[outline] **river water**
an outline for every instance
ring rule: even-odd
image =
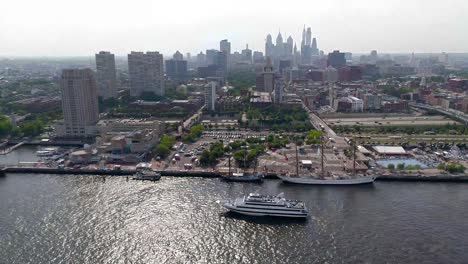
[[[263,263],[468,263],[468,184],[377,182],[373,185],[357,187],[320,187],[289,185],[276,180],[267,180],[263,184],[227,183],[214,179],[164,177],[157,183],[128,181],[123,177],[33,175],[9,174],[0,180],[0,263]],[[284,192],[287,198],[305,200],[312,216],[305,221],[243,217],[227,213],[215,201],[219,199],[232,198],[255,191],[267,194]]]

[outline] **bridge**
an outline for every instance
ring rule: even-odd
[[[415,103],[408,104],[412,107],[435,111],[452,118],[461,122],[466,126],[468,126],[468,115],[463,113],[463,112],[448,108],[443,108],[439,106],[433,106],[425,104]]]

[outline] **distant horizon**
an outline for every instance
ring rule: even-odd
[[[468,37],[466,33],[468,2],[464,0],[448,0],[443,3],[433,0],[361,0],[349,1],[333,0],[321,2],[298,0],[288,4],[259,1],[240,0],[235,2],[209,0],[191,1],[174,0],[170,1],[128,0],[101,1],[83,0],[77,6],[58,0],[46,0],[40,1],[21,0],[5,2],[2,7],[5,11],[0,18],[0,57],[28,56],[52,57],[75,56],[92,56],[96,51],[107,50],[117,55],[124,55],[132,51],[158,51],[167,56],[171,55],[177,50],[194,55],[207,49],[219,49],[219,40],[228,39],[232,44],[232,50],[241,51],[248,43],[250,49],[264,52],[266,34],[271,34],[274,42],[279,31],[285,40],[291,35],[300,50],[302,27],[311,27],[312,37],[317,38],[318,48],[327,53],[337,49],[358,54],[365,54],[374,49],[383,53],[461,53],[468,52]]]

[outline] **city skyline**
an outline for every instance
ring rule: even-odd
[[[468,22],[463,10],[467,10],[468,4],[460,0],[449,0],[450,4],[442,5],[434,1],[423,1],[419,0],[408,3],[399,0],[385,1],[374,1],[364,0],[341,3],[337,0],[313,5],[306,1],[297,1],[286,13],[283,6],[268,5],[267,12],[263,11],[266,3],[250,3],[241,1],[229,7],[229,13],[217,12],[210,12],[210,6],[216,7],[217,2],[209,0],[195,3],[181,3],[176,1],[161,3],[154,3],[144,0],[131,4],[123,1],[94,3],[85,0],[82,5],[74,7],[73,12],[67,12],[66,6],[55,0],[48,0],[38,3],[33,2],[27,3],[28,8],[24,9],[25,2],[12,2],[4,3],[7,11],[0,19],[1,32],[0,37],[0,56],[88,56],[99,50],[109,50],[117,56],[124,56],[132,51],[158,51],[167,56],[178,50],[194,54],[213,48],[219,49],[219,40],[228,39],[231,44],[231,51],[241,51],[247,43],[252,50],[263,51],[266,35],[276,36],[280,30],[285,40],[290,34],[299,48],[303,25],[310,26],[314,37],[318,39],[320,47],[327,53],[336,49],[356,53],[367,53],[374,49],[382,53],[412,53],[467,52],[468,36],[463,33],[463,26]],[[85,12],[87,19],[79,19]]]

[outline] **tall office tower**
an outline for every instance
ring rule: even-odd
[[[96,81],[93,73],[91,69],[64,69],[62,72],[60,84],[62,93],[62,106],[64,118],[64,123],[59,132],[59,128],[57,131],[61,136],[74,137],[85,137],[94,135],[95,131],[95,126],[99,119],[98,100]]]
[[[217,64],[216,63],[216,58],[218,50],[214,49],[209,49],[207,50],[206,51],[206,61],[207,65]]]
[[[183,54],[181,53],[177,50],[174,54],[173,57],[174,60],[183,60]]]
[[[104,99],[115,98],[117,97],[117,83],[115,61],[115,56],[109,52],[102,51],[95,55],[96,65],[96,77],[97,83],[98,95]]]
[[[253,59],[254,63],[262,63],[264,62],[264,58],[263,53],[258,51],[254,51],[253,54]]]
[[[279,79],[275,81],[274,88],[274,103],[277,104],[281,104],[283,101],[283,93],[284,93],[282,80]]]
[[[206,55],[202,52],[200,52],[197,56],[196,60],[197,66],[198,67],[206,66]]]
[[[312,48],[312,55],[316,56],[319,55],[319,50],[317,45],[317,41],[316,38],[313,38],[312,43],[311,50]]]
[[[294,42],[291,36],[289,36],[287,40],[286,47],[286,55],[288,58],[292,58],[293,54],[293,50]]]
[[[274,75],[272,62],[270,57],[266,57],[266,64],[263,69],[263,72],[262,72],[256,76],[256,90],[262,92],[269,92],[269,93],[273,92],[274,86]]]
[[[227,65],[226,70],[229,69],[232,62],[231,61],[231,43],[226,39],[220,41],[220,51],[225,53],[226,55]]]
[[[299,62],[300,64],[301,59],[301,55],[297,48],[296,44],[294,44],[293,55],[293,66],[298,66]]]
[[[327,61],[328,66],[331,66],[335,68],[336,69],[346,66],[346,62],[345,53],[342,53],[338,50],[336,50],[332,52],[334,53],[329,53],[328,56],[328,63]]]
[[[231,43],[226,39],[220,41],[220,51],[222,52],[226,52],[227,54],[231,54]]]
[[[308,27],[306,33],[306,41],[305,45],[310,47],[311,45],[311,29],[312,28]]]
[[[218,51],[216,54],[215,59],[214,57],[215,63],[214,63],[218,68],[219,71],[222,77],[227,75],[228,67],[228,56],[227,52],[222,51]]]
[[[217,83],[214,81],[212,81],[206,85],[205,88],[205,107],[210,111],[215,111],[216,93],[216,89]]]
[[[166,60],[165,63],[166,74],[169,79],[178,81],[182,81],[186,80],[188,74],[187,73],[187,62],[186,60],[182,60],[170,59],[171,60]]]
[[[191,61],[192,57],[191,58],[191,54],[192,53],[188,52],[186,54],[186,59],[187,61]]]
[[[272,36],[269,34],[268,34],[266,39],[265,48],[265,56],[270,57],[272,57],[274,54],[274,49],[275,49],[274,45],[272,41]]]
[[[130,85],[130,95],[136,97],[141,96],[145,92],[153,92],[155,95],[164,96],[165,92],[164,68],[163,55],[158,52],[132,52],[128,56],[128,62]]]
[[[284,45],[282,36],[280,32],[279,31],[277,38],[276,37],[275,53],[275,57],[279,58],[283,56],[284,54]]]
[[[242,60],[245,62],[251,63],[252,61],[252,50],[248,48],[248,44],[246,44],[246,49],[242,50],[241,54],[242,56]]]

